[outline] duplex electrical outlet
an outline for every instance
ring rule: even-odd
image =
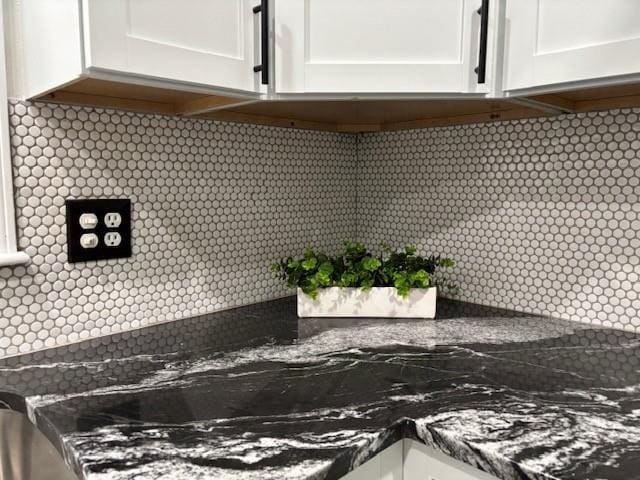
[[[121,225],[122,221],[122,218],[120,213],[116,212],[108,212],[104,217],[104,222],[107,228],[117,228]]]
[[[122,240],[122,235],[118,232],[107,232],[104,238],[104,242],[107,247],[117,247],[121,244]]]
[[[131,202],[127,199],[68,199],[66,203],[68,259],[69,263],[127,257],[131,257]]]

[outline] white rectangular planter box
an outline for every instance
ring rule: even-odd
[[[299,288],[297,292],[297,308],[299,317],[379,317],[402,318],[435,318],[437,288],[419,289],[411,289],[408,296],[404,299],[398,295],[394,287],[375,287],[366,292],[358,288],[345,288],[333,287],[319,290],[318,296],[315,300],[303,293]]]

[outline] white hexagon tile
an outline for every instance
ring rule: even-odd
[[[459,261],[455,276],[461,285],[460,299],[491,305],[632,330],[640,327],[640,109],[568,115],[558,117],[363,135],[359,137],[358,235],[372,243],[403,240],[416,243],[420,249],[450,255]]]
[[[27,267],[0,268],[0,357],[13,355],[152,324],[206,313],[222,308],[252,303],[288,294],[269,269],[271,261],[300,250],[309,242],[329,251],[338,247],[343,239],[355,236],[355,207],[356,137],[348,135],[205,121],[86,108],[14,102],[10,110],[19,246],[33,258]],[[130,259],[67,264],[64,199],[68,198],[130,198],[132,202],[133,255]]]

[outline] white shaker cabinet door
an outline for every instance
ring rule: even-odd
[[[589,81],[604,84],[622,76],[640,73],[640,0],[507,0],[505,31],[505,65],[504,88],[508,91]]]
[[[481,18],[478,12],[482,2],[476,0],[275,0],[275,13],[276,91],[280,93],[451,93],[484,92],[486,87],[478,84],[474,70],[477,66]]]
[[[83,0],[83,26],[85,42],[85,61],[88,68],[157,78],[165,80],[253,92],[261,91],[260,74],[253,71],[254,65],[260,64],[260,15],[253,12],[253,7],[259,4],[259,0]]]

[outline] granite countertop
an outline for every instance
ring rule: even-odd
[[[294,299],[290,298],[166,324],[0,361],[0,405],[25,412],[52,441],[83,479],[337,479],[402,437],[413,438],[502,479],[640,479],[640,335],[440,299],[437,320],[341,319],[296,319]]]

